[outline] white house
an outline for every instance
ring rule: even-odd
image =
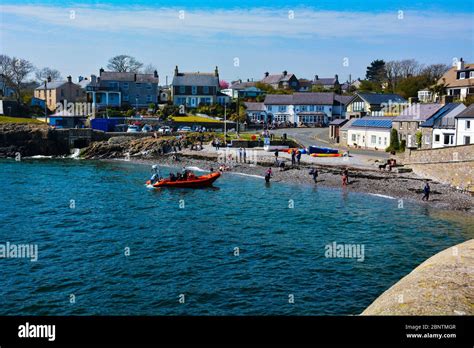
[[[455,117],[455,145],[461,145],[474,144],[474,104],[472,104]]]
[[[376,117],[370,116],[354,120],[347,128],[347,145],[351,147],[357,147],[378,150],[385,150],[390,144],[390,140],[393,117]]]
[[[261,123],[265,122],[267,118],[267,114],[265,106],[263,102],[245,102],[247,116],[250,122],[255,123]]]
[[[269,119],[276,123],[290,123],[298,125],[327,125],[333,118],[334,107],[341,107],[341,101],[335,97],[335,93],[318,93],[298,92],[291,95],[274,94],[270,94],[265,97],[264,103]]]
[[[466,64],[462,58],[438,80],[438,84],[446,84],[446,91],[449,96],[452,96],[456,99],[465,100],[468,95],[474,94],[474,64]]]

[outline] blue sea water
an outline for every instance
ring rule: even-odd
[[[0,243],[38,244],[38,262],[23,258],[0,258],[0,315],[336,315],[359,314],[378,296],[424,260],[445,248],[468,239],[466,230],[462,224],[437,218],[424,206],[406,203],[401,210],[396,200],[340,190],[273,182],[267,187],[262,179],[226,173],[209,189],[165,189],[160,191],[147,189],[143,182],[151,175],[149,166],[132,163],[66,160],[29,160],[0,160]],[[364,245],[364,260],[325,257],[325,246],[334,242]],[[184,303],[179,302],[180,294],[184,294]],[[294,303],[289,303],[290,294],[294,297]]]

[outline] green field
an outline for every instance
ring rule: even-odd
[[[174,121],[175,122],[185,122],[190,123],[194,122],[199,123],[224,123],[221,121],[207,118],[198,116],[190,115],[186,115],[188,116],[170,116],[170,119]]]
[[[0,123],[29,123],[40,124],[44,124],[44,123],[35,119],[29,118],[12,117],[4,116],[0,116]]]

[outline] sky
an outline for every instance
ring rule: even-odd
[[[232,81],[238,79],[261,79],[265,72],[280,73],[285,70],[301,78],[332,77],[337,73],[340,81],[365,77],[366,66],[376,59],[393,60],[413,58],[424,64],[439,63],[450,64],[461,57],[468,62],[474,62],[474,1],[455,2],[431,0],[372,0],[362,1],[340,0],[285,1],[233,0],[158,1],[140,0],[95,1],[43,0],[22,1],[3,0],[0,4],[0,53],[27,59],[39,68],[48,67],[58,69],[64,77],[70,75],[74,78],[97,74],[101,66],[105,68],[110,57],[120,54],[132,55],[145,64],[152,64],[157,67],[161,84],[171,81],[175,65],[182,71],[213,72],[218,65],[221,79]]]

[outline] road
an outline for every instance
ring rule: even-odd
[[[312,145],[337,148],[347,150],[347,148],[335,145],[329,142],[329,128],[286,128],[282,129],[272,130],[272,132],[278,135],[287,134],[288,138],[292,138],[305,147]],[[381,159],[385,159],[389,157],[389,154],[383,151],[366,150],[360,149],[356,149],[350,148],[350,155],[360,155],[367,156],[372,158]]]

